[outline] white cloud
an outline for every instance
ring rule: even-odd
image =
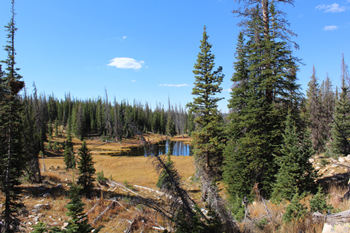
[[[329,25],[331,26],[325,26],[323,29],[323,30],[328,31],[330,31],[338,29],[338,26],[334,25]]]
[[[159,86],[175,87],[186,87],[189,85],[185,84],[161,84]]]
[[[111,66],[113,66],[117,68],[126,69],[132,69],[137,70],[142,68],[142,65],[146,62],[142,61],[138,61],[132,58],[122,57],[117,57],[113,59],[111,59],[109,64],[106,65]]]
[[[131,82],[136,82],[136,80],[131,80]]]
[[[324,4],[316,6],[316,9],[323,10],[325,11],[323,12],[326,12],[337,13],[345,11],[348,8],[344,6],[340,7],[339,4],[335,3],[334,3],[330,5],[326,5]]]
[[[123,36],[122,38],[124,41],[127,37],[128,36]]]

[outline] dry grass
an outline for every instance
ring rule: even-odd
[[[151,187],[155,187],[158,177],[158,175],[153,166],[152,161],[153,157],[138,157],[116,156],[115,157],[107,156],[94,155],[93,159],[95,163],[94,166],[97,171],[103,171],[105,176],[108,177],[112,176],[112,178],[116,181],[124,182],[126,180],[131,183],[143,186]],[[179,174],[185,179],[187,179],[194,174],[195,170],[193,163],[193,157],[187,156],[173,156],[170,158],[174,161],[176,169],[178,169]],[[55,168],[59,167],[64,169],[65,165],[62,156],[56,157],[45,158],[45,161],[44,161],[46,168],[54,167]],[[66,172],[67,171],[60,171],[52,172],[56,173],[60,172],[62,176],[62,172],[64,172],[69,175],[71,175],[71,171]],[[41,168],[42,166],[42,160],[40,159]]]

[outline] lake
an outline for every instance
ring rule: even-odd
[[[167,141],[162,141],[158,143],[154,144],[152,144],[153,149],[152,150],[158,155],[167,154],[169,150],[171,151],[171,155],[178,156],[189,156],[194,155],[192,151],[193,147],[180,141],[175,141],[165,140]],[[134,156],[152,156],[154,152],[148,151],[144,148],[146,147],[140,146],[142,147],[131,147],[129,152],[123,152],[119,155]]]

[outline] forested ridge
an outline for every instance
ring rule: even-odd
[[[293,41],[294,34],[290,29],[285,13],[278,9],[278,3],[294,4],[293,0],[283,1],[251,0],[240,1],[243,7],[232,12],[242,18],[242,29],[237,38],[234,65],[235,72],[230,78],[232,82],[231,97],[227,100],[230,113],[224,116],[218,109],[218,102],[223,100],[216,95],[222,92],[221,84],[224,78],[221,66],[215,67],[215,56],[211,51],[212,46],[207,27],[204,27],[197,58],[193,71],[195,82],[192,90],[193,100],[185,105],[168,103],[166,107],[157,102],[153,108],[148,102],[108,99],[107,89],[104,97],[82,100],[67,94],[63,100],[51,95],[40,94],[34,83],[32,89],[25,84],[16,65],[15,34],[15,8],[12,0],[12,17],[5,27],[8,34],[5,49],[8,55],[0,67],[0,170],[2,199],[0,232],[18,232],[20,225],[20,210],[24,208],[21,198],[21,184],[24,179],[32,183],[43,183],[38,155],[44,158],[45,150],[51,150],[52,137],[66,137],[62,145],[64,160],[67,169],[78,169],[79,177],[71,183],[68,195],[71,200],[66,206],[70,219],[65,228],[47,227],[42,221],[34,227],[37,232],[98,232],[89,223],[83,209],[82,194],[91,200],[96,178],[93,159],[85,140],[98,138],[106,142],[120,143],[137,135],[147,149],[152,151],[152,143],[144,139],[143,134],[150,132],[169,136],[182,135],[191,135],[194,152],[195,175],[200,186],[201,197],[195,200],[182,185],[180,176],[169,154],[166,161],[155,153],[154,164],[159,173],[159,179],[157,185],[168,199],[168,210],[148,199],[140,201],[141,205],[152,208],[168,220],[171,231],[179,232],[287,232],[293,224],[306,232],[313,227],[304,220],[314,212],[339,211],[326,203],[325,192],[318,181],[320,176],[311,159],[314,155],[337,159],[350,154],[350,77],[344,54],[340,56],[341,87],[334,87],[328,74],[321,82],[314,66],[306,94],[302,94],[297,75],[301,60],[294,56],[293,49],[299,49]],[[249,218],[248,204],[252,202],[273,205],[286,205],[278,221],[273,219],[267,209],[267,217],[256,219]],[[79,161],[75,161],[72,136],[83,142],[78,153]],[[102,171],[96,179],[100,186],[112,181],[104,177]],[[307,205],[302,200],[308,194],[311,198]],[[206,213],[200,209],[200,205],[207,209]]]

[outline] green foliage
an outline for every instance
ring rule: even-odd
[[[168,111],[168,115],[166,127],[166,134],[170,136],[171,137],[175,135],[176,135],[175,128],[174,120],[172,114],[172,112],[170,111]]]
[[[47,232],[47,224],[41,221],[39,221],[38,224],[34,225],[33,224],[34,231],[31,232],[33,233],[43,233]]]
[[[71,233],[75,232],[84,233],[90,233],[93,229],[95,233],[96,232],[97,232],[101,229],[98,229],[94,230],[88,222],[87,216],[83,212],[83,206],[85,205],[82,201],[79,194],[81,188],[73,183],[71,184],[70,185],[70,190],[68,194],[69,194],[70,202],[65,206],[68,210],[69,211],[65,214],[70,217],[70,219],[67,226],[65,230],[61,231],[64,232]]]
[[[92,156],[89,149],[88,149],[86,145],[86,141],[84,140],[82,145],[80,149],[79,150],[79,156],[78,167],[79,173],[78,184],[82,186],[83,190],[82,188],[83,193],[85,193],[87,197],[91,197],[91,193],[93,190],[95,178],[93,177],[96,171],[94,167],[94,163],[92,159]]]
[[[290,114],[288,114],[287,118],[285,131],[283,135],[283,142],[281,146],[281,156],[276,157],[279,167],[278,173],[276,175],[276,181],[273,186],[272,199],[278,203],[283,200],[291,200],[295,193],[295,188],[298,188],[300,194],[306,191],[315,191],[315,184],[316,174],[309,160],[313,152],[310,140],[308,138],[309,135],[305,135],[302,143],[298,141],[299,136],[296,131],[296,128]]]
[[[346,155],[350,154],[350,143],[348,139],[350,136],[350,105],[349,92],[349,88],[346,84],[346,79],[349,75],[347,70],[347,66],[344,61],[344,57],[343,56],[342,65],[342,84],[341,88],[342,92],[340,94],[339,99],[340,100],[336,101],[334,116],[334,121],[332,127],[332,138],[333,140],[331,144],[335,153],[339,155]]]
[[[65,146],[64,154],[63,155],[65,164],[67,169],[75,169],[76,165],[75,157],[74,154],[73,149],[73,145],[70,132],[70,124],[68,124],[67,129],[67,138]]]
[[[231,201],[233,204],[232,209],[232,213],[234,217],[237,221],[242,221],[244,219],[245,215],[245,207],[246,206],[242,205],[242,199],[244,198],[239,198],[237,195],[233,203],[232,198]]]
[[[183,215],[178,215],[177,218],[176,223],[177,221],[176,233],[202,233],[200,232],[210,233],[223,232],[222,229],[223,228],[222,223],[220,219],[215,212],[216,211],[212,211],[209,207],[208,215],[207,213],[207,219],[202,219],[200,214],[198,213],[202,210],[197,206],[199,205],[195,205],[194,208],[196,212],[195,211],[196,214],[192,217],[190,225],[187,220],[186,222]]]
[[[51,138],[53,132],[51,119],[50,118],[48,125],[48,133]]]
[[[216,70],[214,70],[214,62],[215,56],[211,52],[212,45],[208,42],[208,37],[205,25],[202,40],[201,39],[200,51],[198,55],[197,63],[195,63],[193,72],[195,76],[195,86],[192,90],[193,102],[187,104],[190,114],[194,114],[197,116],[194,120],[198,127],[193,134],[193,139],[192,143],[194,147],[194,154],[196,162],[196,167],[212,177],[221,177],[221,167],[223,159],[222,151],[224,147],[223,120],[217,108],[218,107],[217,102],[223,98],[215,97],[217,94],[221,93],[222,89],[220,86],[223,80],[222,68],[221,66]]]
[[[12,0],[12,7],[11,11],[12,15],[10,22],[5,26],[7,33],[7,45],[4,46],[7,53],[7,59],[0,62],[7,66],[5,72],[0,69],[0,178],[0,191],[2,192],[3,200],[1,211],[2,227],[2,231],[7,233],[12,232],[18,232],[20,223],[19,216],[17,211],[23,207],[20,196],[21,190],[19,186],[21,183],[20,179],[23,174],[24,167],[26,162],[25,154],[23,148],[23,123],[21,115],[23,107],[18,94],[24,86],[21,76],[16,72],[20,69],[15,67],[16,64],[15,59],[16,52],[14,47],[16,27],[14,18],[15,14],[14,9],[14,1]]]
[[[124,186],[129,189],[135,191],[136,191],[136,188],[131,184],[127,182],[129,181],[125,180],[124,182]]]
[[[327,165],[328,163],[329,165],[329,161],[326,159],[322,158],[320,161],[320,163],[323,167]]]
[[[268,224],[268,221],[266,217],[264,217],[264,218],[260,220],[256,223],[255,224],[255,225],[258,229],[262,231],[263,229],[264,231],[264,227]]]
[[[162,169],[159,174],[158,180],[156,184],[157,187],[163,189],[168,190],[171,188],[172,184],[171,180],[168,173],[167,173],[165,169]],[[174,176],[176,171],[174,171],[174,164],[170,156],[170,149],[168,152],[167,161],[164,162],[164,163],[167,168],[172,174]]]
[[[55,130],[55,136],[58,137],[59,136],[58,127],[58,121],[56,117],[55,122],[55,126],[54,124]]]
[[[294,119],[299,122],[298,111],[298,102],[300,94],[299,87],[296,83],[296,74],[297,68],[296,59],[292,57],[292,52],[285,41],[277,39],[277,31],[284,27],[278,19],[280,15],[276,13],[273,2],[269,1],[270,9],[265,9],[268,17],[264,22],[260,6],[250,9],[247,24],[247,30],[239,35],[236,50],[236,60],[234,64],[235,72],[232,77],[233,86],[228,106],[230,110],[228,118],[229,122],[227,129],[228,139],[224,154],[225,158],[223,176],[231,202],[235,201],[237,194],[239,199],[250,196],[253,186],[257,183],[263,197],[269,198],[272,192],[272,186],[275,182],[278,169],[275,158],[281,155],[280,146],[283,142],[282,134],[284,129],[284,123],[289,109],[291,109]],[[266,27],[265,22],[271,22],[270,26]]]
[[[332,212],[334,211],[334,207],[332,205],[328,205],[327,202],[327,196],[322,192],[322,188],[320,187],[319,186],[318,191],[309,202],[310,202],[310,211],[313,212],[319,211],[320,212],[324,214],[329,210]]]
[[[282,218],[284,222],[297,221],[303,220],[307,214],[308,212],[307,207],[304,205],[300,203],[300,199],[303,198],[303,194],[302,196],[299,196],[298,192],[296,192],[292,199],[291,203],[286,207],[286,210]]]
[[[100,181],[98,182],[102,181],[103,182],[107,180],[107,179],[104,175],[103,170],[99,171],[101,172],[97,172],[97,181]]]

